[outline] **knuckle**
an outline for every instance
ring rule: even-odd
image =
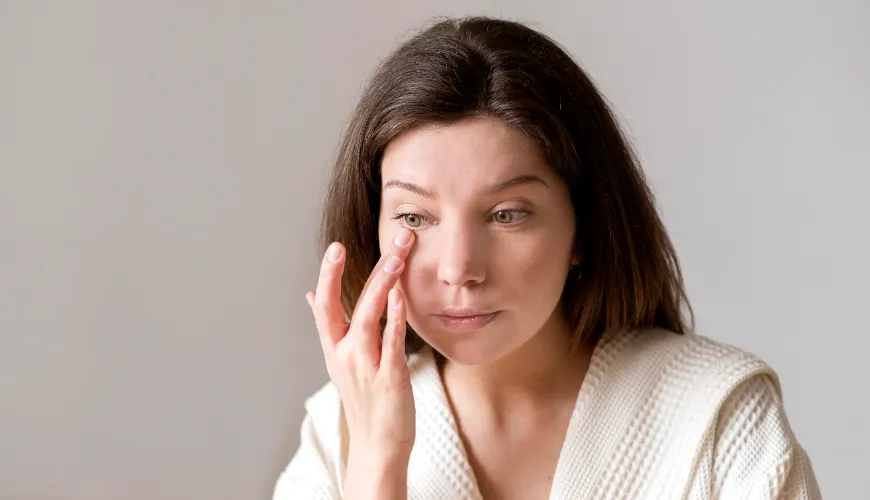
[[[319,284],[322,285],[326,283],[330,274],[330,269],[328,263],[324,262],[321,267],[319,275]]]
[[[325,346],[323,348],[323,355],[326,366],[331,378],[336,371],[335,367],[337,363],[336,362],[334,354],[332,351]]]
[[[385,366],[379,375],[379,389],[386,394],[390,394],[398,392],[402,390],[404,379],[401,371],[391,366]]]
[[[404,325],[399,325],[399,328],[396,329],[395,333],[392,337],[392,343],[393,347],[397,347],[401,344],[404,339],[405,335],[404,329]]]
[[[399,328],[403,327],[405,323],[404,318],[400,312],[395,309],[391,309],[389,316],[390,322],[394,327]]]
[[[372,285],[377,291],[388,285],[395,275],[395,274],[388,273],[383,270],[377,274],[372,281]]]
[[[399,277],[399,271],[404,266],[404,262],[400,262],[399,266],[399,270],[393,272],[381,272],[379,275],[379,284],[382,286],[386,286],[391,287],[393,283],[397,281]]]
[[[357,378],[366,378],[368,371],[369,362],[365,358],[363,351],[358,345],[346,345],[345,348],[340,350],[336,357],[343,370],[349,374]]]
[[[314,310],[315,316],[320,317],[325,317],[325,316],[327,312],[327,307],[323,300],[316,302],[315,303]]]
[[[364,325],[367,328],[375,322],[376,320],[370,309],[371,308],[364,308],[358,313],[357,320],[360,325]]]
[[[353,349],[341,348],[337,349],[334,355],[335,360],[342,366],[350,366],[353,362]]]
[[[324,347],[328,346],[333,338],[334,338],[332,334],[332,329],[325,326],[318,327],[318,331],[323,342]]]
[[[326,326],[322,320],[319,316],[315,314],[314,319],[315,327],[320,335],[324,336],[328,334],[328,330]]]

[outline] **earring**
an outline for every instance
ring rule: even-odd
[[[582,270],[579,264],[573,264],[569,269],[568,276],[568,280],[575,282],[580,280],[582,276]]]

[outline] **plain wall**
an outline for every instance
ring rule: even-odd
[[[432,15],[486,13],[525,21],[561,42],[601,86],[634,140],[682,260],[700,333],[748,349],[770,362],[782,377],[789,420],[810,455],[826,498],[853,498],[864,489],[870,461],[868,362],[870,311],[870,173],[870,8],[865,0],[700,2],[695,0],[635,1],[406,1],[76,1],[0,0],[0,499],[266,499],[297,444],[303,399],[327,380],[304,293],[314,287],[319,260],[314,243],[326,174],[359,90],[377,62]]]

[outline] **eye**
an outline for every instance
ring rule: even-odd
[[[413,213],[396,213],[392,218],[395,220],[401,220],[403,224],[407,227],[411,229],[417,229],[421,227],[425,221],[425,217],[419,214]]]
[[[526,216],[529,212],[525,210],[511,209],[505,210],[500,210],[494,213],[492,219],[496,222],[500,224],[510,224],[516,222]]]

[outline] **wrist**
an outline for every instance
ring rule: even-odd
[[[348,461],[355,460],[362,462],[387,466],[403,465],[406,469],[411,454],[412,446],[407,446],[395,444],[386,445],[370,441],[356,440],[351,436],[348,452]]]
[[[348,456],[348,468],[353,467],[368,471],[373,474],[386,473],[401,473],[406,474],[410,456],[410,454],[400,450],[391,449],[367,448],[360,448],[356,449],[351,445]]]
[[[345,481],[345,491],[355,499],[407,499],[407,471],[410,455],[397,450],[388,450],[372,448],[366,448],[354,449],[352,445],[348,457]]]

